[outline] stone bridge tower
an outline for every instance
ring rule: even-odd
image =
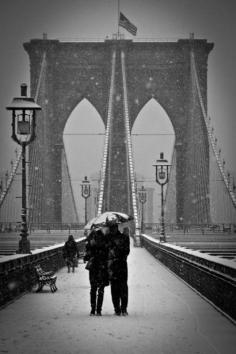
[[[36,194],[31,201],[33,213],[32,220],[36,220],[39,208],[35,207],[36,199],[40,209],[40,217],[43,222],[60,222],[62,218],[62,190],[61,186],[62,174],[63,133],[66,122],[75,106],[84,98],[88,99],[98,111],[106,126],[111,72],[112,53],[116,50],[115,78],[112,133],[113,140],[107,173],[112,175],[111,179],[112,183],[106,183],[104,208],[115,209],[132,212],[129,184],[126,144],[124,134],[124,114],[120,57],[121,49],[125,55],[130,128],[144,105],[152,98],[156,99],[166,111],[173,125],[176,138],[175,144],[176,158],[176,221],[198,222],[200,212],[208,219],[209,215],[209,200],[206,192],[209,182],[209,155],[207,134],[191,72],[191,50],[194,46],[195,59],[204,103],[207,108],[207,69],[208,55],[214,45],[204,40],[180,40],[176,42],[134,42],[130,40],[107,40],[101,43],[89,42],[66,43],[57,40],[37,39],[24,44],[30,59],[31,83],[31,95],[35,94],[40,73],[43,55],[45,58],[45,72],[41,83],[38,103],[42,106],[42,112],[37,124],[37,139],[31,149],[30,183],[33,187]],[[37,154],[37,161],[40,161],[39,172],[41,177],[36,180],[31,172],[37,167],[33,159],[33,149]],[[201,199],[193,203],[197,192]],[[117,175],[122,182],[115,183]]]

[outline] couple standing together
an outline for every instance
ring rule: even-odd
[[[91,316],[97,315],[102,316],[102,309],[104,293],[104,288],[110,284],[111,288],[111,295],[115,313],[118,316],[122,315],[124,316],[128,315],[127,309],[128,301],[128,287],[127,282],[128,278],[127,257],[130,251],[130,244],[128,228],[124,228],[122,234],[119,230],[117,223],[113,221],[108,221],[104,227],[92,230],[87,239],[85,251],[84,262],[88,262],[85,268],[89,270],[90,290]]]

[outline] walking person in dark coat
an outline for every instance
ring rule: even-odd
[[[75,268],[76,267],[78,263],[79,253],[76,242],[75,241],[73,235],[69,235],[68,239],[65,244],[63,248],[63,258],[65,259],[68,269],[68,273],[70,273],[70,269],[72,266],[72,272],[74,272]]]
[[[112,300],[115,312],[115,315],[120,316],[121,314],[124,316],[128,315],[127,309],[128,303],[128,274],[127,257],[130,252],[130,243],[129,236],[127,232],[121,233],[118,228],[118,225],[114,223],[109,226],[110,231],[108,236],[109,238],[108,271],[111,285],[111,292]]]
[[[101,317],[102,313],[102,309],[104,294],[104,288],[109,285],[107,266],[108,256],[108,244],[107,237],[105,233],[105,227],[103,232],[99,229],[92,231],[88,237],[86,244],[84,260],[85,262],[87,261],[86,269],[90,270],[89,271],[89,277],[91,289],[90,290],[90,296],[91,310],[90,315],[92,316],[96,314]]]

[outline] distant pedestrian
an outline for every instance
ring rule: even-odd
[[[108,242],[106,234],[106,227],[102,230],[98,229],[93,229],[87,239],[85,251],[84,261],[87,262],[86,269],[89,270],[90,290],[90,297],[91,309],[90,316],[98,315],[96,316],[102,316],[102,309],[104,294],[104,288],[109,285],[108,273],[107,269],[108,253]]]
[[[70,273],[70,269],[72,268],[72,272],[74,272],[76,267],[78,266],[78,262],[79,254],[78,248],[73,236],[74,235],[69,235],[67,240],[63,248],[63,257],[65,261],[68,268],[68,273]]]
[[[120,232],[116,223],[110,223],[109,228],[109,235],[108,233],[109,241],[108,266],[109,279],[111,284],[111,293],[113,305],[114,307],[115,315],[120,316],[121,314],[124,316],[128,315],[127,309],[128,303],[128,273],[127,258],[130,252],[130,242],[128,229],[126,227],[123,233]]]

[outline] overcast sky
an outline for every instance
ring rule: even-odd
[[[236,72],[235,68],[236,58],[236,50],[234,44],[236,4],[235,0],[121,0],[121,10],[138,28],[138,37],[147,38],[188,38],[190,32],[194,32],[196,38],[205,38],[210,42],[215,42],[215,47],[209,56],[209,74],[208,79],[209,87],[208,98],[209,110],[223,154],[226,158],[228,168],[235,172],[236,168],[235,150],[236,122],[234,110],[235,106]],[[19,86],[21,82],[29,82],[29,63],[27,55],[21,44],[33,38],[40,38],[45,31],[50,39],[90,37],[101,38],[116,32],[117,26],[117,0],[0,0],[1,53],[0,60],[0,76],[1,80],[0,91],[0,152],[0,172],[10,168],[10,160],[14,155],[15,143],[11,142],[10,133],[10,116],[5,107],[13,97],[19,94]],[[159,116],[159,131],[173,133],[171,125],[161,108],[157,107],[156,112],[151,103],[148,109],[154,112],[153,116]],[[76,127],[79,131],[81,124],[80,117],[76,115],[77,119],[72,117],[66,128],[68,132]],[[166,153],[170,155],[172,140],[165,137],[165,141],[159,139],[160,149],[164,147]],[[82,163],[79,173],[73,172],[73,178],[80,178],[84,172],[90,174],[90,168]],[[70,155],[69,160],[73,160],[74,141],[66,147]],[[136,169],[143,174],[142,161],[136,159]],[[98,131],[101,127],[100,121],[95,125],[96,118],[90,118]],[[138,137],[133,140],[142,139],[142,146],[146,145],[147,140]],[[137,123],[136,129],[142,129],[142,123]],[[139,151],[138,143],[134,150]],[[149,165],[156,152],[150,158]],[[126,38],[130,38],[129,34],[125,33]],[[97,144],[102,146],[102,140]],[[95,159],[100,162],[101,157]],[[153,150],[150,145],[149,151]],[[83,107],[77,109],[87,109]]]

